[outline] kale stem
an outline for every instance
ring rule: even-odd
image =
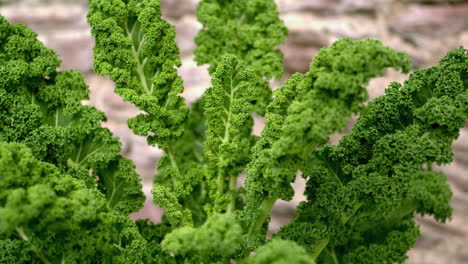
[[[329,239],[325,239],[323,240],[319,240],[317,244],[315,246],[313,251],[309,254],[312,259],[314,260],[318,259],[317,258],[327,246],[329,242]]]
[[[177,176],[181,175],[180,174],[180,171],[177,164],[177,161],[176,161],[172,151],[172,149],[171,147],[167,147],[167,150],[165,151],[169,158],[171,165],[176,171]],[[174,185],[176,182],[176,178],[172,175],[171,174],[171,179]]]
[[[269,197],[263,201],[260,207],[260,213],[256,220],[252,223],[251,228],[250,226],[249,234],[260,231],[261,228],[265,222],[269,214],[277,199],[276,197]]]
[[[337,258],[335,250],[333,248],[332,254],[331,252],[331,256],[335,264],[339,264],[339,262]]]
[[[227,210],[229,212],[233,212],[236,208],[236,200],[237,182],[237,178],[235,175],[231,175],[229,185],[230,203]]]
[[[224,174],[222,169],[220,168],[218,168],[217,183],[217,191],[219,195],[223,194],[224,190]]]
[[[341,217],[341,221],[342,225],[345,225],[349,220],[352,216],[354,216],[357,211],[362,207],[363,203],[364,202],[361,202],[357,203],[353,209],[353,211],[351,215],[347,216],[343,216]]]
[[[313,251],[309,254],[315,261],[317,258],[327,246],[329,242],[329,239],[322,239],[324,240],[319,240],[316,246]],[[364,203],[362,202],[358,202],[353,209],[353,212],[348,216],[342,216],[341,219],[341,224],[344,225],[350,220],[362,206]]]
[[[50,264],[51,263],[40,251],[40,250],[35,247],[35,246],[31,244],[31,248],[34,253],[35,253],[38,258],[42,260],[42,262],[46,264]],[[21,238],[25,241],[29,242],[29,239],[25,233],[22,227],[17,227],[16,230]]]

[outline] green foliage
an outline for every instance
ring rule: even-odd
[[[267,81],[282,76],[282,53],[275,48],[283,42],[287,33],[273,0],[201,0],[196,13],[203,26],[196,39],[196,62],[209,65],[213,84],[189,110],[181,96],[183,85],[176,68],[181,65],[173,26],[161,19],[160,0],[91,0],[88,19],[96,40],[94,68],[98,74],[109,76],[116,84],[116,92],[144,112],[127,123],[137,135],[147,136],[149,144],[161,148],[165,154],[160,160],[152,191],[154,202],[164,210],[163,222],[156,224],[146,220],[134,221],[127,215],[140,209],[144,199],[139,178],[132,163],[119,155],[120,142],[101,126],[105,116],[92,107],[82,105],[89,92],[80,74],[73,71],[57,72],[60,63],[56,54],[37,40],[37,35],[25,26],[11,24],[0,16],[0,193],[0,263],[232,263],[363,263],[402,263],[421,232],[413,220],[414,214],[429,215],[442,222],[450,219],[452,210],[449,205],[451,194],[445,174],[431,170],[433,164],[446,164],[452,161],[451,145],[468,118],[468,50],[461,48],[451,51],[434,67],[413,72],[405,84],[391,83],[385,95],[368,103],[365,87],[372,78],[381,75],[390,67],[409,73],[411,64],[407,55],[384,46],[377,40],[342,39],[318,52],[306,74],[295,74],[273,94]],[[291,184],[300,170],[307,181],[306,200],[299,205],[296,218],[267,240],[267,233],[270,210],[278,199],[290,200],[294,193]],[[360,115],[352,131],[335,146],[327,145],[330,134],[343,131],[349,117],[354,114]],[[266,124],[260,137],[252,136],[253,113],[266,116]],[[240,175],[246,176],[241,188]]]
[[[242,228],[235,221],[234,216],[227,214],[214,214],[208,218],[204,224],[200,228],[186,227],[177,228],[165,237],[161,244],[162,249],[170,253],[196,259],[199,258],[204,263],[215,262],[223,260],[226,261],[236,252],[236,248],[241,239],[242,233]]]
[[[250,226],[250,233],[258,232],[265,221],[267,214],[277,199],[290,200],[294,191],[290,184],[296,178],[296,173],[304,163],[309,163],[309,153],[318,147],[326,143],[330,134],[342,131],[345,127],[347,118],[360,110],[364,101],[367,97],[365,86],[371,78],[383,74],[385,68],[392,67],[409,71],[409,60],[406,54],[396,52],[375,40],[359,40],[343,39],[336,42],[331,46],[322,49],[312,62],[308,73],[303,75],[297,74],[287,81],[285,85],[274,93],[274,99],[267,109],[266,118],[266,125],[260,138],[252,149],[253,158],[248,167],[248,177],[245,184],[247,193],[246,198],[246,221]]]
[[[3,250],[0,255],[2,263],[55,263],[59,262],[74,263],[92,263],[92,259],[101,259],[100,263],[126,263],[130,260],[134,263],[151,263],[151,256],[157,253],[157,248],[146,241],[141,236],[134,222],[125,215],[109,207],[105,195],[96,188],[88,188],[85,182],[70,175],[64,174],[55,166],[50,163],[39,161],[35,158],[31,150],[21,143],[9,143],[1,142],[0,147],[0,168],[2,172],[0,179],[0,246]]]
[[[310,155],[312,162],[303,167],[303,176],[309,179],[306,190],[308,201],[299,205],[297,218],[281,230],[280,236],[295,240],[299,239],[302,245],[308,248],[317,256],[321,251],[313,251],[318,247],[326,247],[348,263],[355,263],[359,256],[363,259],[374,251],[387,251],[387,254],[376,254],[369,263],[403,262],[402,254],[412,247],[418,232],[410,220],[414,213],[433,215],[437,220],[444,221],[450,217],[451,211],[449,204],[451,193],[443,173],[431,171],[432,164],[446,164],[452,160],[451,144],[459,136],[459,129],[464,126],[464,120],[468,118],[468,92],[467,88],[468,58],[467,50],[461,48],[450,52],[437,66],[428,69],[415,71],[404,84],[392,83],[386,91],[386,95],[378,98],[369,103],[368,112],[360,117],[350,134],[344,136],[337,146],[325,146]]]
[[[144,0],[91,0],[88,20],[96,40],[96,44],[94,49],[95,57],[94,69],[98,74],[107,75],[116,83],[115,92],[122,96],[124,100],[132,103],[145,112],[127,121],[130,127],[138,135],[148,136],[148,143],[166,148],[174,141],[181,136],[188,109],[185,106],[183,98],[177,95],[183,91],[182,79],[177,75],[176,67],[181,64],[178,52],[178,48],[174,40],[175,34],[174,27],[161,18],[160,1]]]
[[[290,263],[301,264],[313,264],[315,263],[308,255],[305,249],[296,244],[295,242],[286,240],[278,239],[274,239],[262,246],[257,249],[254,256],[249,257],[245,263],[254,264],[286,264]]]
[[[141,208],[144,200],[140,182],[132,163],[119,155],[120,143],[108,130],[101,127],[101,122],[105,120],[104,115],[92,107],[82,105],[80,101],[88,99],[88,91],[81,76],[74,71],[56,72],[60,63],[56,54],[37,40],[37,35],[23,25],[12,25],[0,16],[0,73],[1,77],[0,90],[0,164],[2,172],[0,179],[0,244],[2,249],[0,263],[47,263],[64,261],[72,263],[90,263],[95,256],[104,263],[122,263],[129,258],[138,263],[151,263],[146,260],[153,250],[140,235],[137,228],[127,215]],[[146,252],[136,253],[136,248],[148,248]]]
[[[192,162],[184,163],[178,160],[174,153],[173,146],[183,133],[188,112],[182,97],[178,96],[183,90],[182,80],[177,74],[176,68],[181,64],[178,52],[178,48],[174,40],[175,34],[174,27],[161,18],[160,1],[143,0],[145,1],[97,0],[90,2],[90,10],[87,18],[92,28],[92,33],[96,39],[94,68],[98,74],[107,75],[116,83],[115,92],[122,96],[124,100],[132,103],[145,112],[128,121],[129,126],[136,134],[148,137],[148,143],[162,148],[168,154],[159,162],[160,179],[161,185],[155,188],[155,202],[164,208],[168,213],[168,220],[174,225],[192,225],[192,212],[188,209],[183,209],[178,201],[191,193],[194,185],[200,182],[203,174],[201,166]]]
[[[80,101],[88,99],[88,89],[79,73],[73,71],[57,72],[56,69],[60,64],[55,53],[46,47],[36,39],[37,35],[23,25],[12,25],[0,16],[0,27],[2,31],[0,42],[0,73],[2,81],[0,85],[0,141],[25,143],[31,149],[37,159],[55,164],[64,172],[84,181],[87,187],[97,186],[100,191],[106,195],[109,207],[117,209],[123,213],[135,212],[142,207],[144,198],[138,176],[135,172],[133,164],[119,155],[120,145],[118,139],[112,137],[110,131],[101,127],[101,122],[106,120],[104,115],[92,107],[82,105]]]
[[[198,4],[197,11],[197,17],[204,27],[198,34],[195,40],[197,46],[195,51],[196,59],[199,64],[210,64],[210,72],[214,73],[224,54],[233,54],[250,66],[261,76],[269,78],[275,77],[280,78],[283,73],[283,65],[282,67],[283,54],[278,50],[273,50],[279,45],[283,44],[287,34],[287,30],[280,19],[275,2],[270,0],[233,1],[219,0],[203,0]]]
[[[232,1],[218,0],[201,0],[197,7],[197,17],[204,27],[199,32],[195,39],[197,46],[194,52],[198,64],[210,64],[209,73],[213,75],[225,54],[232,54],[236,56],[253,70],[255,75],[250,82],[256,82],[254,91],[255,95],[255,112],[263,116],[267,106],[271,100],[272,93],[267,80],[274,78],[279,79],[283,74],[283,54],[275,48],[284,43],[288,31],[279,17],[275,2],[271,0]]]
[[[232,212],[236,208],[237,192],[237,177],[244,168],[250,157],[249,149],[251,144],[251,129],[253,121],[250,115],[253,111],[255,95],[255,83],[251,81],[254,75],[252,71],[246,69],[244,64],[233,55],[226,55],[222,60],[213,76],[213,86],[206,91],[204,101],[207,132],[207,138],[205,142],[205,155],[208,167],[207,175],[215,202],[214,211],[228,210]]]

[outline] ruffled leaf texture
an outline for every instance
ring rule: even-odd
[[[190,195],[203,177],[203,167],[197,161],[201,152],[196,148],[184,143],[186,139],[194,139],[197,134],[193,131],[187,131],[187,135],[183,137],[184,131],[189,127],[196,126],[193,121],[187,121],[189,111],[179,94],[183,92],[183,83],[175,68],[181,65],[178,48],[175,41],[175,28],[161,17],[160,0],[91,0],[88,21],[92,28],[92,33],[95,37],[96,43],[94,50],[94,70],[101,75],[107,75],[116,83],[115,92],[123,97],[125,101],[132,103],[145,113],[128,120],[128,124],[135,134],[147,137],[148,143],[164,150],[165,154],[160,160],[158,166],[158,174],[155,180],[156,184],[153,190],[154,196],[154,202],[163,208],[165,212],[165,219],[175,226],[184,225],[193,225],[193,218],[190,208],[182,208],[179,201]],[[200,208],[194,208],[195,213],[204,213]],[[198,205],[194,200],[192,204]],[[199,218],[205,218],[202,214]]]
[[[277,47],[284,44],[288,31],[280,17],[275,1],[271,0],[232,1],[220,0],[201,0],[197,6],[197,16],[202,25],[202,29],[198,33],[195,39],[197,46],[194,51],[196,60],[199,65],[208,64],[210,74],[213,75],[225,54],[233,54],[254,71],[256,84],[255,95],[255,106],[254,111],[260,115],[264,116],[267,105],[271,102],[272,94],[268,81],[273,78],[279,79],[283,74],[283,54]]]
[[[255,255],[250,256],[245,263],[248,264],[287,264],[291,263],[298,264],[316,264],[310,257],[305,249],[296,243],[292,241],[279,239],[273,239],[266,244],[260,247],[255,250]]]
[[[326,263],[331,255],[335,255],[341,263],[402,263],[406,258],[406,252],[412,247],[419,232],[412,219],[414,214],[431,215],[442,222],[450,218],[452,209],[449,204],[451,193],[444,173],[430,170],[433,164],[446,164],[451,162],[453,157],[451,144],[459,136],[459,132],[468,116],[468,50],[460,48],[448,53],[437,66],[427,69],[415,71],[404,84],[392,83],[386,91],[385,95],[369,102],[368,111],[360,116],[351,133],[343,137],[337,145],[324,147],[314,152],[303,170],[303,176],[308,179],[306,190],[307,201],[299,204],[297,218],[280,230],[279,237],[294,240],[308,249],[312,255],[318,256],[319,263]]]
[[[231,212],[235,208],[239,198],[235,187],[232,182],[236,183],[237,177],[250,159],[249,149],[254,139],[251,135],[252,119],[255,83],[254,79],[254,73],[234,55],[226,55],[223,59],[213,77],[212,82],[213,86],[206,91],[203,101],[204,113],[206,120],[206,139],[204,146],[203,158],[206,166],[185,160],[188,167],[180,174],[170,170],[170,163],[175,163],[168,154],[162,158],[160,165],[164,165],[158,175],[167,178],[166,184],[155,185],[153,191],[155,203],[161,205],[165,210],[167,220],[176,226],[183,225],[192,225],[192,218],[196,225],[204,221],[207,214],[214,212],[224,212],[229,205]],[[181,175],[172,182],[168,175]],[[195,155],[188,151],[188,155]],[[185,147],[180,150],[185,151]]]
[[[176,67],[181,65],[178,48],[174,39],[175,35],[174,27],[161,18],[160,1],[148,0],[91,0],[88,16],[88,21],[91,26],[96,42],[94,49],[94,70],[101,75],[107,75],[116,83],[115,92],[123,97],[125,101],[132,103],[145,112],[129,120],[128,125],[137,135],[148,136],[148,143],[166,150],[174,141],[182,136],[188,111],[183,98],[178,95],[183,92],[183,85],[182,80],[178,75]]]
[[[81,101],[88,99],[88,89],[79,73],[72,71],[57,72],[56,68],[60,65],[57,55],[37,40],[37,35],[24,25],[13,25],[0,16],[0,139],[1,145],[0,208],[0,263],[43,263],[45,258],[51,262],[90,263],[95,259],[103,263],[127,263],[130,259],[136,263],[152,263],[145,260],[153,249],[139,236],[137,228],[127,214],[141,209],[145,199],[139,177],[132,162],[120,156],[120,143],[109,130],[101,127],[101,122],[105,121],[104,115],[93,107],[81,105]],[[139,252],[141,247],[148,248],[147,252]]]
[[[191,227],[183,227],[173,230],[171,233],[167,234],[161,244],[163,250],[176,256],[182,256],[186,259],[197,260],[193,263],[227,263],[235,252],[237,247],[240,242],[243,231],[241,227],[235,220],[234,216],[230,214],[212,214],[203,225],[197,228]]]
[[[197,47],[195,52],[197,63],[202,64],[210,64],[209,72],[215,78],[219,78],[219,74],[215,76],[218,66],[225,63],[225,55],[229,54],[236,57],[252,72],[249,77],[251,97],[251,103],[255,106],[249,111],[264,115],[267,104],[271,101],[272,93],[267,79],[274,77],[279,78],[282,74],[282,55],[280,51],[276,50],[276,46],[284,42],[287,31],[282,22],[277,16],[278,12],[273,1],[201,1],[197,7],[197,15],[203,26],[196,39]],[[167,149],[166,153],[159,162],[158,173],[155,178],[155,184],[168,184],[164,186],[156,186],[154,192],[159,197],[154,201],[160,205],[168,201],[177,199],[190,208],[191,216],[187,215],[188,211],[182,213],[179,205],[170,210],[177,215],[177,220],[171,217],[171,221],[179,224],[190,218],[197,224],[202,223],[206,217],[206,211],[222,211],[231,198],[231,207],[235,207],[238,201],[238,194],[234,193],[230,198],[217,194],[215,205],[209,204],[203,208],[197,205],[208,203],[206,193],[213,192],[217,188],[213,182],[213,158],[204,156],[213,150],[204,151],[208,122],[212,124],[219,121],[207,121],[204,113],[206,98],[210,96],[207,91],[200,99],[193,103],[184,126],[183,135]],[[232,178],[236,178],[245,166],[245,162],[238,162],[237,166],[230,165],[231,169],[225,172]],[[250,140],[243,139],[244,143],[249,141],[250,145],[243,149],[231,143],[238,150],[242,150],[244,157],[248,157],[251,147],[255,140],[245,133]],[[211,190],[201,182],[201,177],[193,177],[197,175],[207,174],[210,179]],[[249,118],[241,130],[248,131],[253,125]],[[231,45],[220,39],[219,34],[229,35]],[[164,193],[178,193],[171,198],[161,195]],[[221,27],[218,22],[223,19],[223,25],[231,25],[227,27]],[[246,17],[245,13],[245,8],[249,9]],[[240,23],[241,27],[233,26]],[[236,47],[243,46],[242,50]],[[209,168],[207,173],[204,167]]]
[[[203,27],[199,32],[195,40],[197,46],[195,50],[196,60],[199,64],[210,64],[210,72],[214,73],[224,54],[231,54],[235,55],[247,65],[253,68],[261,76],[269,78],[280,78],[283,73],[283,54],[275,48],[284,43],[287,34],[287,30],[280,18],[275,2],[270,0],[233,1],[221,0],[202,0],[197,7],[197,16]]]
[[[195,39],[197,46],[195,53],[198,64],[210,64],[210,74],[213,75],[226,54],[234,55],[248,67],[256,73],[250,82],[256,82],[255,87],[254,111],[264,116],[267,104],[271,101],[272,92],[266,79],[273,77],[280,78],[283,72],[282,53],[275,48],[283,43],[288,31],[278,17],[278,12],[274,1],[223,1],[201,0],[197,7],[197,16],[203,27]],[[193,163],[204,163],[203,146],[206,139],[206,128],[204,110],[205,95],[193,103],[185,127],[183,135],[178,141],[173,143],[173,148],[178,150],[172,155],[176,161],[181,161]],[[161,173],[156,177],[156,181],[169,179],[165,173]],[[220,37],[220,33],[230,37],[224,41]],[[166,165],[169,161],[169,156],[162,157]],[[248,20],[245,15],[246,7],[248,7]],[[236,46],[244,46],[241,50]],[[239,24],[243,27],[233,26]],[[227,45],[226,41],[232,44]]]
[[[137,226],[128,216],[117,211],[109,209],[107,197],[97,189],[88,187],[86,182],[71,175],[65,174],[53,164],[37,160],[33,152],[24,144],[0,142],[0,168],[2,172],[0,180],[0,263],[7,263],[172,263],[170,262],[158,262],[168,257],[160,252],[157,245],[149,242],[142,237]]]
[[[204,28],[196,36],[197,47],[195,51],[196,61],[200,64],[210,64],[209,72],[215,79],[216,68],[223,63],[226,53],[235,56],[247,67],[253,72],[250,77],[252,96],[253,111],[263,116],[267,105],[271,100],[272,92],[266,79],[274,77],[278,78],[283,74],[282,59],[282,53],[275,48],[284,42],[287,31],[282,22],[278,17],[278,12],[274,1],[209,1],[202,0],[197,7],[197,15]],[[200,200],[208,190],[202,186],[195,186],[199,183],[186,174],[192,175],[191,168],[197,168],[195,172],[200,173],[202,169],[196,164],[205,164],[209,167],[206,153],[211,153],[211,150],[203,151],[206,138],[207,122],[204,111],[207,94],[206,92],[200,99],[193,103],[181,138],[172,144],[172,148],[178,150],[163,156],[159,163],[158,174],[155,178],[155,183],[166,183],[175,178],[175,174],[179,175],[177,182],[182,181],[184,186],[193,182],[193,189],[189,199],[205,203],[205,199]],[[202,208],[191,208],[195,222],[205,219],[206,215]],[[237,171],[242,170],[242,166],[238,166],[228,173],[233,177],[237,177]],[[219,197],[219,208],[223,208],[227,201],[225,197]],[[178,166],[178,171],[171,164],[188,164],[186,167]],[[250,146],[242,150],[247,157],[250,150]],[[250,125],[244,129],[250,130],[253,122],[246,122],[245,126]],[[221,40],[220,35],[229,36],[229,40]],[[223,21],[222,24],[228,27],[220,26],[219,21]],[[244,12],[248,7],[248,15]],[[253,139],[249,142],[253,145]],[[239,49],[239,45],[244,47]]]
[[[79,73],[72,71],[57,72],[56,69],[60,64],[56,54],[37,40],[37,35],[24,25],[12,25],[0,16],[0,27],[2,34],[0,38],[0,141],[11,142],[22,142],[32,150],[36,158],[56,165],[61,171],[85,182],[87,187],[96,187],[108,198],[108,207],[126,214],[139,210],[143,206],[144,197],[139,177],[132,162],[120,156],[121,145],[117,138],[114,138],[109,130],[101,127],[101,123],[105,121],[105,115],[91,106],[83,106],[80,101],[88,99],[88,89]]]
[[[212,82],[213,86],[206,91],[204,102],[207,131],[206,132],[207,138],[205,142],[205,155],[208,166],[208,178],[215,202],[214,211],[226,210],[227,206],[231,211],[235,209],[237,196],[235,193],[237,178],[251,157],[249,151],[253,141],[251,134],[253,122],[251,115],[254,109],[255,89],[254,72],[233,55],[225,55],[213,76]]]
[[[308,154],[318,147],[327,143],[330,134],[341,131],[345,128],[347,120],[354,113],[358,113],[363,107],[363,103],[367,98],[366,86],[371,78],[382,75],[386,68],[392,67],[407,72],[411,66],[407,55],[382,45],[380,41],[370,39],[362,40],[355,40],[344,38],[325,48],[321,49],[311,63],[309,72],[305,74],[295,74],[286,82],[284,86],[274,92],[274,98],[267,108],[265,128],[252,150],[252,160],[247,167],[247,178],[245,183],[246,193],[246,210],[243,216],[243,222],[250,226],[251,233],[259,230],[266,219],[262,219],[262,214],[267,214],[276,199],[291,200],[294,191],[290,184],[295,178],[297,172],[305,163],[309,162]]]

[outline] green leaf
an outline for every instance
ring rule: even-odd
[[[209,64],[211,73],[215,72],[217,67],[221,62],[222,57],[226,54],[233,54],[250,67],[260,76],[270,78],[280,78],[283,73],[283,54],[275,48],[284,43],[287,34],[287,30],[283,23],[279,18],[279,14],[275,2],[271,0],[234,1],[212,0],[203,0],[198,4],[197,11],[197,17],[204,27],[199,32],[195,40],[197,46],[195,50],[196,60],[199,64]]]
[[[444,174],[430,171],[431,164],[443,164],[451,162],[453,155],[450,144],[459,136],[459,129],[464,126],[464,120],[468,118],[468,93],[466,84],[468,80],[468,51],[462,48],[450,52],[442,59],[438,65],[428,69],[415,71],[404,84],[392,83],[384,96],[378,98],[369,103],[368,111],[359,118],[351,133],[344,136],[336,146],[325,146],[311,155],[317,161],[304,167],[304,175],[308,180],[305,194],[308,200],[300,205],[297,212],[297,218],[280,230],[280,236],[289,239],[300,239],[302,244],[317,256],[324,252],[337,250],[344,259],[350,258],[350,263],[390,262],[403,262],[406,251],[413,246],[415,234],[414,227],[407,233],[398,233],[399,226],[411,224],[413,213],[434,215],[437,220],[444,221],[450,217],[451,211],[449,203],[451,193]],[[362,244],[380,241],[384,234],[375,234],[375,230],[381,230],[393,240],[383,245],[370,245],[367,249]],[[374,255],[382,259],[368,262],[369,251],[388,251],[390,255],[381,253]],[[317,244],[325,245],[317,251],[313,249]],[[305,224],[310,231],[304,232]]]
[[[57,72],[56,68],[60,65],[56,54],[37,40],[37,35],[24,26],[10,24],[0,16],[0,25],[3,29],[0,63],[0,74],[9,75],[3,81],[0,88],[1,97],[0,102],[0,139],[9,142],[22,142],[31,148],[36,158],[57,165],[62,171],[84,181],[89,188],[98,185],[108,185],[108,182],[123,181],[129,194],[123,192],[118,195],[127,206],[118,206],[119,210],[128,213],[139,210],[143,204],[144,198],[138,176],[134,171],[134,167],[131,163],[114,169],[115,163],[124,163],[119,153],[121,149],[119,140],[114,138],[108,129],[102,128],[101,123],[106,120],[104,114],[92,107],[82,105],[80,101],[88,99],[89,90],[82,77],[79,73],[72,71]],[[101,188],[110,199],[112,191]],[[119,203],[114,198],[111,204]]]
[[[154,255],[158,253],[158,248],[154,247],[141,236],[135,223],[126,214],[109,208],[107,198],[95,188],[88,188],[85,182],[63,173],[53,164],[37,160],[31,150],[23,144],[0,142],[0,168],[2,172],[0,179],[0,242],[0,248],[7,250],[0,253],[0,260],[5,261],[13,259],[17,261],[25,261],[33,263],[59,263],[64,261],[82,263],[88,263],[91,259],[103,263],[151,263]]]
[[[101,75],[108,75],[116,84],[115,92],[122,96],[125,101],[133,103],[141,110],[146,112],[128,120],[129,127],[138,135],[148,136],[148,143],[166,149],[172,142],[181,137],[188,112],[182,97],[178,96],[183,90],[182,80],[177,74],[176,67],[180,66],[179,52],[175,40],[175,31],[174,27],[161,18],[160,1],[143,0],[139,1],[135,0],[128,1],[116,0],[91,0],[88,21],[92,28],[92,33],[95,37],[96,43],[94,50],[94,67],[96,72]]]
[[[252,264],[286,264],[290,263],[305,264],[314,264],[315,262],[311,259],[306,250],[294,242],[292,241],[277,239],[273,239],[266,244],[262,246],[255,250],[255,255],[248,258],[245,263]]]
[[[378,40],[354,40],[345,38],[336,42],[329,47],[323,48],[312,61],[310,71],[304,75],[296,74],[281,88],[275,92],[274,99],[267,108],[266,124],[261,136],[253,148],[253,158],[247,168],[248,176],[245,183],[247,193],[246,198],[247,205],[245,220],[249,226],[250,233],[257,232],[266,220],[264,210],[269,211],[264,205],[266,200],[277,199],[290,200],[293,195],[293,190],[290,184],[295,178],[303,163],[309,163],[309,153],[318,147],[327,143],[330,134],[342,131],[345,127],[347,118],[360,110],[367,95],[365,88],[370,79],[383,74],[386,68],[391,67],[408,71],[410,63],[407,55],[393,50],[384,46]],[[275,203],[268,202],[271,206]]]
[[[204,263],[209,262],[216,262],[222,260],[221,264],[227,261],[235,252],[237,246],[241,239],[242,231],[241,227],[235,220],[233,216],[229,214],[214,214],[208,218],[206,222],[199,228],[188,227],[184,227],[176,229],[167,235],[161,244],[162,248],[167,252],[176,255],[189,256],[200,256]]]
[[[251,142],[250,137],[253,121],[251,117],[253,110],[253,105],[255,84],[252,80],[254,75],[252,71],[248,69],[234,55],[226,55],[218,67],[212,80],[213,86],[206,91],[204,104],[207,130],[207,138],[205,144],[205,154],[208,164],[208,180],[210,181],[211,193],[215,199],[215,211],[226,209],[227,204],[223,204],[228,198],[224,196],[226,190],[232,191],[230,201],[229,210],[235,209],[235,197],[237,177],[247,162],[249,161],[250,155],[249,151]],[[228,187],[226,183],[230,184]]]

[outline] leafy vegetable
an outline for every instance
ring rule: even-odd
[[[246,203],[247,221],[250,234],[258,232],[264,223],[272,206],[277,199],[290,200],[294,192],[290,184],[295,179],[296,173],[304,163],[309,163],[308,155],[316,148],[326,143],[330,134],[343,130],[346,123],[346,118],[357,112],[362,106],[363,101],[368,97],[364,87],[371,77],[381,75],[386,67],[402,68],[405,72],[409,70],[409,60],[405,54],[396,52],[387,47],[382,46],[380,42],[375,40],[359,40],[343,39],[336,42],[330,47],[322,49],[313,61],[309,72],[304,75],[297,74],[287,81],[284,87],[276,91],[274,100],[267,108],[266,125],[259,140],[253,148],[253,158],[248,167],[248,177],[246,181]]]
[[[119,155],[120,145],[118,139],[112,137],[110,131],[101,127],[101,122],[106,120],[102,113],[91,107],[81,105],[81,101],[88,98],[88,90],[81,76],[74,71],[58,72],[54,69],[60,65],[55,53],[36,40],[36,34],[24,26],[10,24],[0,16],[0,26],[2,33],[0,41],[0,73],[2,81],[0,85],[0,141],[21,142],[31,148],[36,158],[57,165],[62,172],[84,181],[89,188],[97,185],[99,190],[106,195],[109,207],[117,209],[123,213],[135,212],[142,207],[144,198],[138,176],[134,170],[134,165]]]
[[[215,214],[207,219],[207,220],[200,228],[187,227],[183,227],[175,230],[171,233],[167,235],[161,244],[162,248],[167,251],[176,255],[181,255],[190,258],[198,259],[204,263],[215,262],[224,260],[225,263],[235,253],[237,244],[241,241],[242,229],[235,221],[233,215],[226,215]]]
[[[192,225],[192,216],[190,210],[185,209],[177,202],[179,198],[176,193],[190,192],[191,184],[187,186],[181,182],[177,185],[171,186],[188,173],[193,177],[187,176],[186,180],[190,179],[193,184],[200,180],[201,175],[196,175],[201,169],[195,167],[193,173],[191,164],[181,164],[176,160],[172,146],[182,135],[188,111],[181,96],[177,95],[183,91],[182,80],[178,75],[175,67],[180,66],[180,59],[178,55],[178,49],[174,40],[175,32],[173,27],[161,18],[160,5],[159,1],[131,1],[109,0],[105,1],[93,0],[90,4],[88,20],[92,28],[92,32],[96,39],[95,54],[95,69],[98,74],[108,75],[116,84],[115,91],[127,101],[133,103],[145,112],[128,121],[129,127],[138,135],[148,136],[148,143],[162,148],[168,154],[159,163],[161,183],[167,183],[156,187],[155,201],[166,210],[169,221],[175,225]]]
[[[249,150],[251,143],[251,129],[253,121],[250,115],[253,110],[254,91],[255,83],[251,81],[254,74],[250,71],[245,69],[245,67],[235,56],[227,55],[219,65],[213,77],[213,87],[207,90],[205,96],[205,111],[207,131],[207,138],[205,144],[205,149],[208,167],[207,177],[210,182],[215,202],[215,211],[227,210],[232,212],[236,207],[237,193],[237,177],[250,158]],[[226,189],[226,183],[229,183]]]
[[[195,39],[197,46],[195,53],[198,63],[203,64],[210,64],[212,73],[215,71],[220,59],[225,54],[233,54],[250,66],[262,76],[280,78],[283,72],[283,68],[282,63],[283,55],[280,51],[275,49],[278,45],[282,45],[287,34],[287,30],[280,19],[275,2],[270,0],[235,1],[213,0],[203,0],[198,4],[197,11],[197,16],[203,27]]]
[[[450,217],[451,211],[449,204],[451,193],[443,173],[431,171],[432,164],[448,164],[452,159],[451,143],[458,137],[460,128],[464,127],[464,120],[468,118],[468,62],[468,51],[461,48],[450,52],[436,67],[415,71],[404,85],[393,82],[386,91],[386,95],[376,99],[370,103],[368,113],[361,116],[350,134],[346,135],[337,146],[325,146],[311,155],[312,162],[305,165],[303,176],[308,178],[306,193],[308,201],[299,206],[297,218],[281,230],[280,236],[299,241],[311,251],[316,258],[325,249],[348,262],[369,263],[402,262],[405,258],[404,253],[412,247],[419,233],[411,220],[414,213],[434,215],[437,220],[444,221]]]
[[[88,188],[85,182],[70,175],[62,174],[58,168],[51,164],[37,160],[30,149],[23,144],[1,142],[0,147],[0,167],[3,173],[0,179],[0,248],[7,249],[0,254],[2,263],[54,263],[58,262],[75,263],[88,263],[93,259],[100,259],[102,263],[126,263],[130,261],[136,263],[150,263],[152,255],[156,253],[157,248],[142,238],[134,222],[124,214],[109,208],[105,195],[96,188]]]
[[[7,263],[278,263],[402,263],[421,232],[413,220],[414,214],[431,215],[442,223],[451,217],[450,204],[451,193],[444,174],[432,170],[432,165],[449,163],[452,159],[451,144],[468,118],[468,50],[461,48],[451,51],[434,67],[413,72],[405,84],[391,83],[385,95],[368,103],[365,87],[371,78],[382,75],[389,66],[409,73],[411,66],[407,55],[384,46],[377,40],[342,39],[321,50],[311,63],[309,73],[294,75],[273,94],[267,82],[282,75],[282,54],[275,48],[283,42],[287,31],[280,19],[273,0],[201,0],[196,13],[203,26],[197,37],[196,61],[200,64],[210,64],[212,85],[201,99],[188,108],[180,94],[184,88],[175,68],[181,65],[173,27],[162,18],[159,0],[90,0],[89,22],[96,40],[94,68],[99,75],[108,75],[115,83],[117,93],[144,112],[127,122],[136,134],[146,136],[149,144],[160,148],[166,153],[160,160],[153,190],[154,202],[164,209],[163,223],[152,223],[146,220],[134,221],[127,216],[141,208],[144,198],[133,164],[119,155],[120,143],[101,124],[105,116],[92,107],[80,104],[89,96],[81,75],[73,71],[59,72],[57,55],[37,40],[37,35],[25,26],[11,24],[0,16],[0,193],[0,263]],[[267,240],[266,236],[270,210],[278,199],[290,200],[295,192],[290,185],[299,171],[307,181],[306,200],[299,205],[296,218]],[[335,146],[327,145],[329,134],[343,131],[347,118],[354,114],[361,115],[352,131]],[[260,137],[251,135],[254,113],[266,116],[266,125]],[[242,187],[239,178],[243,173],[246,177]]]
[[[313,264],[315,263],[308,255],[304,248],[300,247],[295,243],[291,241],[278,239],[273,239],[268,243],[260,247],[256,250],[255,255],[247,259],[246,263],[257,264],[285,264],[289,263],[306,264]]]
[[[254,90],[255,96],[255,112],[264,116],[266,107],[271,100],[272,93],[267,80],[274,78],[279,79],[283,74],[283,54],[276,47],[284,43],[287,33],[287,29],[279,18],[279,14],[274,0],[227,1],[223,0],[201,0],[197,7],[197,17],[204,27],[199,32],[195,39],[197,46],[194,52],[198,64],[210,64],[209,70],[211,74],[215,72],[225,54],[232,54],[236,56],[253,70],[255,75],[250,78],[257,83]]]
[[[153,248],[140,235],[136,226],[127,215],[141,208],[144,200],[140,182],[132,163],[119,155],[120,143],[108,130],[101,127],[101,122],[105,120],[103,114],[88,106],[82,106],[80,102],[88,97],[87,88],[79,74],[72,71],[58,72],[54,69],[59,66],[57,55],[37,40],[37,35],[23,25],[12,25],[0,16],[0,50],[0,73],[2,81],[0,85],[0,164],[2,172],[0,179],[0,255],[2,263],[31,263],[74,262],[85,263],[96,257],[104,263],[122,263],[129,259],[138,263],[148,263],[145,259],[152,254]],[[148,248],[139,254],[135,251],[142,248]]]

